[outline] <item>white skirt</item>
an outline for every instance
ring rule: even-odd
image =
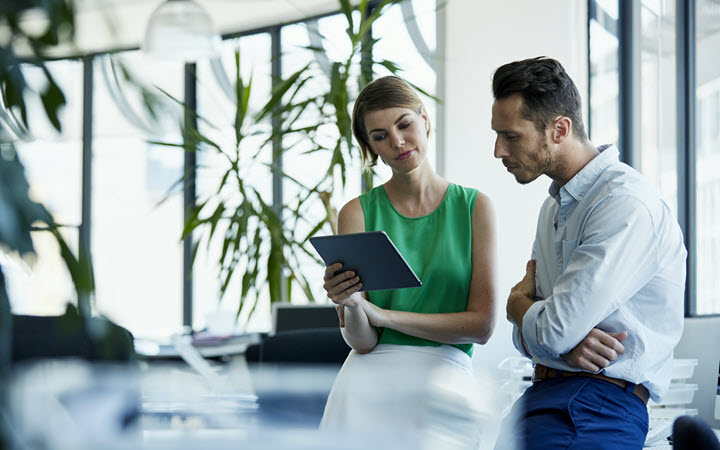
[[[464,448],[477,448],[479,442],[480,422],[487,411],[480,411],[470,356],[453,346],[427,347],[381,344],[365,355],[351,351],[338,374],[328,399],[320,427],[325,432],[348,433],[374,441],[399,444],[404,448]]]

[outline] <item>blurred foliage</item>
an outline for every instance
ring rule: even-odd
[[[29,186],[23,166],[15,150],[12,133],[13,128],[8,121],[16,117],[27,130],[28,124],[26,101],[31,95],[39,97],[49,120],[57,130],[61,130],[59,112],[66,102],[62,90],[55,81],[47,67],[45,58],[47,49],[60,44],[72,42],[74,31],[74,9],[72,0],[6,0],[0,3],[0,26],[6,27],[9,33],[0,43],[0,93],[7,112],[0,121],[0,247],[5,250],[18,252],[22,256],[35,252],[30,232],[44,230],[52,233],[59,245],[62,258],[67,266],[80,298],[93,291],[93,279],[89,261],[77,258],[70,249],[49,212],[43,205],[32,200],[29,195]],[[10,321],[8,300],[4,282],[0,282],[0,356],[5,364],[9,364]],[[39,68],[45,79],[44,88],[38,92],[32,90],[26,81],[21,68],[26,65]],[[22,19],[33,14],[43,16],[46,24],[44,30],[26,30]],[[79,304],[80,312],[90,312],[89,305]]]

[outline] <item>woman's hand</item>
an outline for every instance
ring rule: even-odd
[[[391,311],[384,309],[380,308],[369,301],[362,298],[362,307],[367,317],[369,322],[372,326],[379,327],[387,327],[389,323],[389,319]]]
[[[336,263],[326,267],[324,278],[325,282],[323,286],[332,302],[338,305],[353,307],[358,306],[363,299],[358,292],[363,285],[353,271],[347,271],[337,274],[335,273],[342,268],[342,263]]]

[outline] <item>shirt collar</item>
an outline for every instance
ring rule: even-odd
[[[576,200],[579,200],[597,180],[602,173],[610,166],[619,161],[619,151],[615,145],[603,145],[597,148],[600,153],[589,162],[567,183],[561,187],[554,181],[550,184],[549,193],[558,203],[561,203],[560,193],[563,189]]]

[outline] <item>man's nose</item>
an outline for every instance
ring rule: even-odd
[[[509,153],[503,144],[501,143],[499,138],[497,138],[495,142],[494,150],[494,154],[495,158],[502,158],[510,155],[509,154]]]

